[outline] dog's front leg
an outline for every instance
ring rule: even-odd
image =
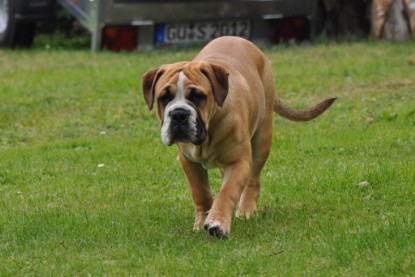
[[[224,173],[222,189],[218,194],[214,202],[204,225],[205,229],[212,235],[222,238],[226,237],[230,232],[232,212],[240,198],[242,192],[250,176],[251,164],[249,158],[245,159],[241,159],[229,165],[224,167]]]
[[[213,202],[213,199],[211,193],[207,170],[204,169],[201,164],[192,162],[180,152],[179,156],[182,167],[185,173],[188,184],[190,188],[193,200],[195,207],[195,221],[194,225],[193,230],[198,231],[203,227],[207,214],[211,207]]]

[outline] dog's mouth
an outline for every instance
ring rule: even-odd
[[[171,126],[171,131],[172,139],[173,143],[178,142],[191,143],[195,145],[201,145],[206,139],[206,133],[205,129],[202,124],[197,124],[196,129],[197,130],[193,130],[191,127],[184,125],[177,125],[175,124]]]
[[[177,109],[170,112],[167,119],[162,123],[162,127],[161,134],[162,140],[165,145],[170,146],[175,143],[179,142],[186,143],[191,143],[195,145],[200,145],[206,140],[207,136],[206,126],[199,114],[195,114],[185,109]]]

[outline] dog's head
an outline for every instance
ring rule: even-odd
[[[144,74],[142,82],[144,97],[150,111],[156,103],[158,116],[162,123],[161,132],[161,137],[164,144],[169,146],[176,142],[190,142],[196,145],[200,145],[206,140],[208,124],[217,106],[221,107],[225,101],[228,91],[228,74],[224,68],[218,65],[201,61],[196,62],[182,62],[163,66],[151,70]]]

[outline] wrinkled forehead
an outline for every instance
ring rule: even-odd
[[[164,72],[159,81],[157,85],[157,91],[162,91],[168,88],[175,90],[177,90],[178,83],[179,84],[185,87],[192,85],[199,87],[202,87],[209,84],[209,81],[206,76],[202,73],[198,64],[199,63],[190,62],[188,63],[182,63],[178,64],[166,65],[163,68]]]
[[[175,86],[177,83],[179,76],[180,72],[183,71],[183,66],[168,65],[164,65],[162,69],[164,71],[159,80],[157,84],[159,89],[163,89],[166,87],[171,86]]]

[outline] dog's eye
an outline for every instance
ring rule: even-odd
[[[190,94],[188,98],[188,100],[195,104],[197,106],[201,105],[206,99],[206,96],[199,91],[195,89],[191,89]]]
[[[169,93],[171,92],[167,92],[163,93],[161,96],[160,95],[158,99],[162,106],[165,108],[168,104],[173,98],[173,96]]]

